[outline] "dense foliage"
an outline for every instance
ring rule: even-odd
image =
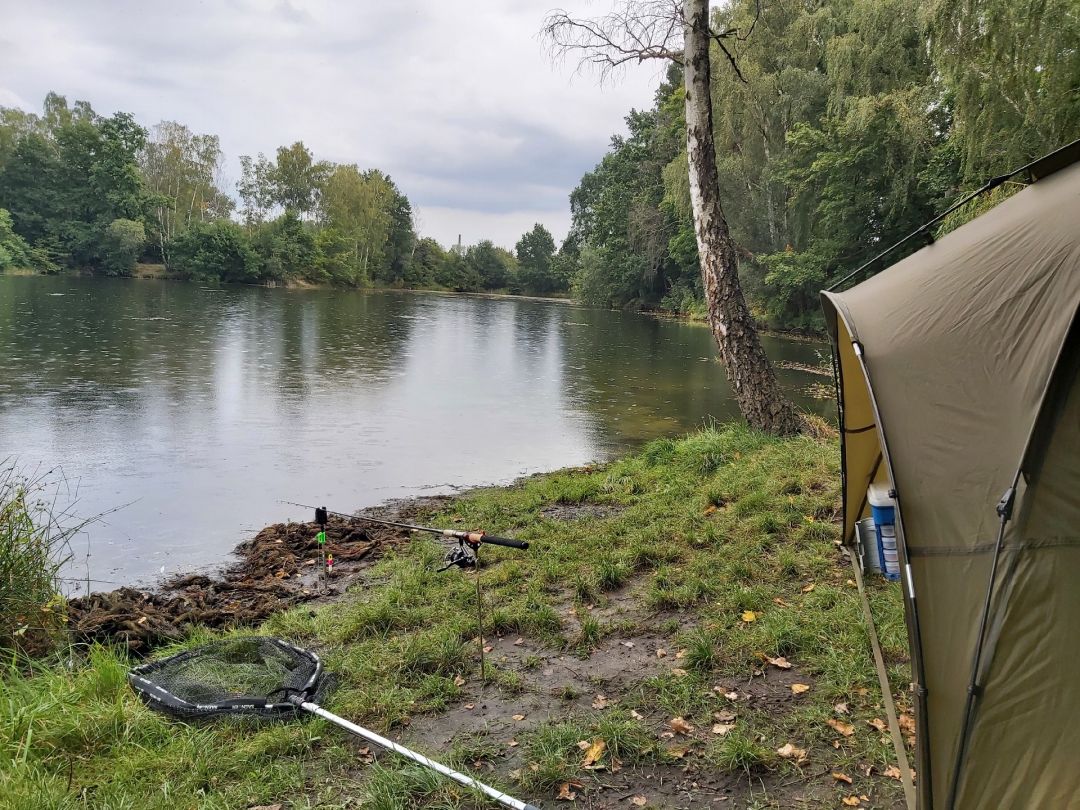
[[[84,270],[111,275],[132,275],[139,261],[162,264],[177,275],[204,280],[255,283],[301,281],[349,286],[431,287],[464,291],[559,293],[569,289],[568,262],[558,263],[552,236],[539,224],[523,237],[516,255],[486,240],[470,247],[445,250],[432,239],[419,239],[414,229],[411,203],[389,176],[379,170],[318,160],[302,142],[280,147],[274,156],[241,156],[241,176],[233,195],[219,183],[223,158],[218,136],[192,133],[184,124],[165,120],[148,131],[123,112],[104,118],[83,101],[70,106],[64,97],[49,93],[41,116],[13,108],[0,108],[0,269]]]
[[[1080,22],[1074,3],[989,0],[811,0],[790,4],[736,0],[715,10],[717,30],[737,29],[744,37],[729,42],[739,73],[718,49],[714,54],[714,124],[725,212],[739,247],[743,282],[759,317],[773,327],[817,329],[821,323],[816,293],[831,280],[855,268],[989,178],[1016,167],[1080,136]],[[681,75],[674,68],[659,89],[652,110],[630,112],[627,135],[613,138],[609,152],[571,195],[575,287],[580,298],[597,304],[693,311],[701,297],[687,183]]]

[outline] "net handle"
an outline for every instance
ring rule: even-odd
[[[347,720],[324,709],[317,704],[305,701],[298,697],[292,697],[289,701],[299,708],[320,717],[345,730],[369,742],[398,754],[453,780],[464,786],[478,790],[497,802],[513,810],[541,810],[534,805],[528,804],[449,767],[427,757]]]

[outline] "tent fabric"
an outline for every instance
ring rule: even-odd
[[[919,808],[947,808],[971,670],[1000,522],[995,508],[1023,465],[1012,520],[1007,523],[986,636],[980,692],[962,768],[955,808],[1080,807],[1080,694],[1075,645],[1080,639],[1080,396],[1077,369],[1080,359],[1074,325],[1080,300],[1080,163],[1052,173],[1031,172],[1038,181],[983,215],[848,291],[822,294],[826,320],[836,351],[843,449],[845,542],[852,542],[855,521],[868,513],[864,498],[870,480],[892,480],[897,496],[898,530],[916,699]]]

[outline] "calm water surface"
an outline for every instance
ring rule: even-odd
[[[84,517],[114,510],[78,537],[70,574],[95,580],[94,590],[223,563],[234,545],[265,524],[282,519],[309,520],[308,512],[280,502],[322,503],[346,511],[404,496],[435,493],[466,485],[504,482],[524,474],[609,458],[653,438],[687,431],[712,418],[723,420],[737,415],[707,329],[697,325],[545,302],[477,299],[429,294],[214,288],[176,282],[0,276],[0,460],[15,456],[26,471],[61,468],[68,485],[60,491]],[[775,358],[816,365],[822,345],[767,339],[767,350]],[[802,394],[819,377],[779,370],[784,387],[808,410],[829,414],[832,405]]]

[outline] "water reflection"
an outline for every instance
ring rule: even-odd
[[[89,533],[90,560],[79,560],[76,573],[107,581],[146,581],[162,573],[219,563],[245,534],[274,519],[307,517],[280,500],[318,501],[348,509],[451,486],[505,481],[522,474],[609,457],[646,440],[691,429],[707,419],[736,416],[708,331],[696,325],[539,302],[471,299],[433,294],[202,288],[190,283],[0,276],[0,458],[17,454],[25,465],[60,466],[78,485],[79,510],[87,515],[123,506]],[[815,345],[771,340],[772,356],[815,364]],[[793,395],[812,378],[782,370],[782,381]],[[801,399],[802,406],[820,411],[822,403]]]

